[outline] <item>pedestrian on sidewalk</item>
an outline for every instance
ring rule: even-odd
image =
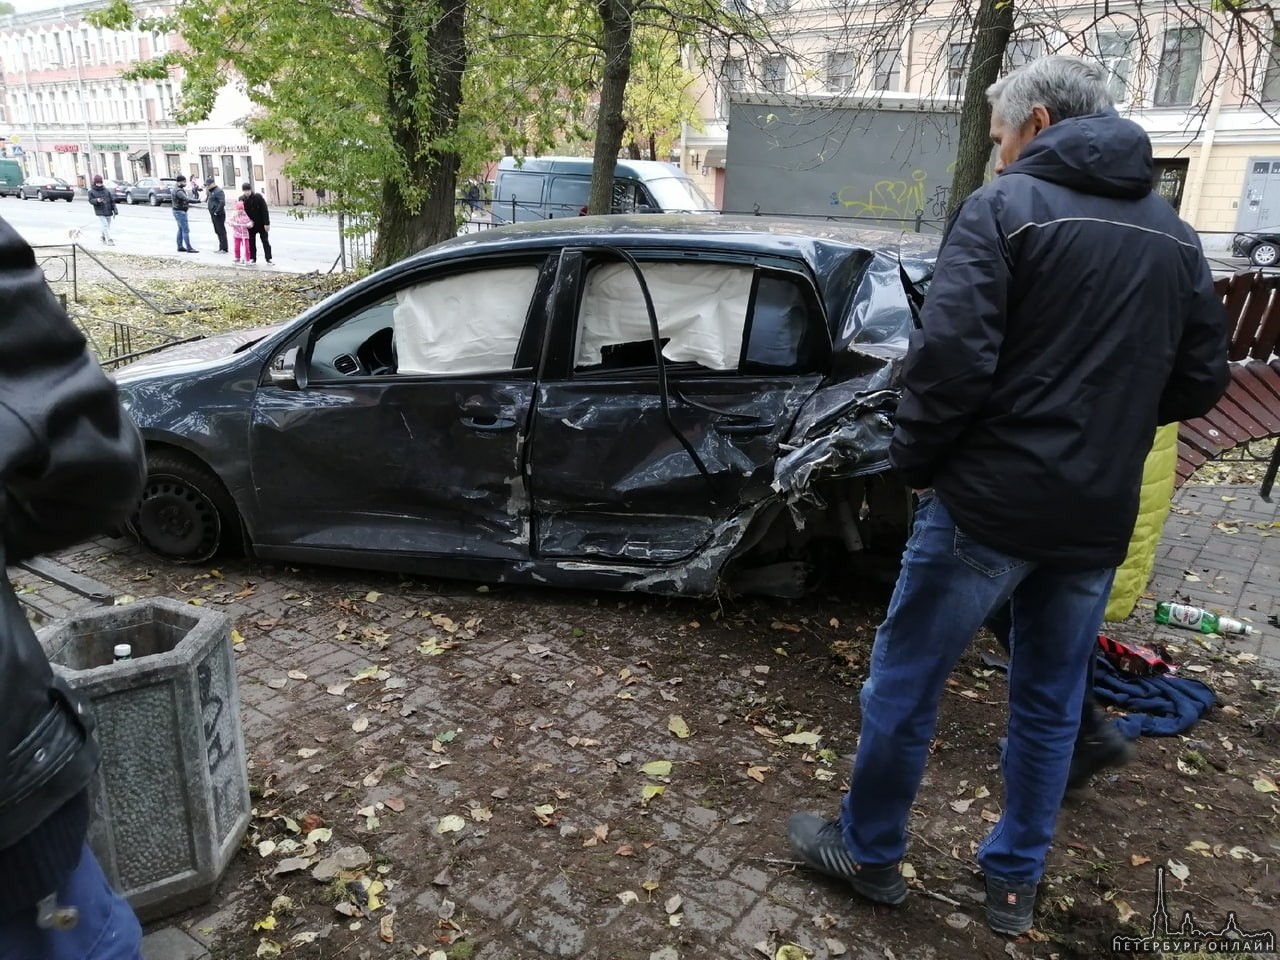
[[[228,240],[226,228],[226,202],[225,193],[212,176],[205,178],[206,194],[206,205],[219,246],[217,252],[222,253],[228,252]]]
[[[172,213],[177,224],[177,246],[178,252],[185,252],[194,253],[198,252],[191,245],[189,230],[188,213],[191,200],[190,195],[187,191],[185,175],[178,174],[171,196]]]
[[[245,211],[245,202],[241,200],[236,200],[231,221],[234,244],[234,264],[248,263],[251,238],[250,233],[253,223]]]
[[[257,264],[258,255],[258,243],[260,242],[263,250],[265,262],[269,265],[273,264],[272,250],[268,237],[270,222],[270,216],[268,206],[264,197],[253,190],[252,184],[245,181],[242,185],[242,200],[245,206],[245,211],[252,222],[249,232],[249,262]]]
[[[103,177],[95,174],[88,194],[88,198],[100,223],[100,236],[103,243],[109,245],[115,245],[110,235],[113,219],[118,213],[117,205],[110,191],[105,188]]]
[[[111,890],[85,839],[90,818],[89,788],[100,758],[91,715],[77,694],[53,673],[6,576],[0,579],[0,780],[0,959],[5,960],[139,960],[141,929],[127,903]],[[125,521],[140,497],[145,471],[141,437],[119,404],[116,389],[85,348],[85,339],[48,289],[30,246],[6,223],[0,219],[0,282],[7,308],[0,315],[0,522],[4,567],[74,544]]]
[[[1212,407],[1228,383],[1223,308],[1195,233],[1152,188],[1152,145],[1141,127],[1115,114],[1104,69],[1076,57],[1050,56],[1013,71],[988,89],[997,177],[965,200],[949,225],[906,360],[890,455],[894,468],[919,495],[919,507],[886,618],[877,631],[861,701],[860,736],[847,794],[835,821],[799,812],[786,825],[792,850],[807,863],[877,903],[899,904],[908,892],[900,872],[911,809],[922,778],[948,675],[980,626],[1008,601],[1012,625],[1003,813],[977,852],[985,876],[987,922],[997,933],[1022,934],[1033,924],[1035,896],[1066,784],[1091,660],[1115,568],[1124,559],[1137,512],[1143,463],[1158,424],[1200,416]]]

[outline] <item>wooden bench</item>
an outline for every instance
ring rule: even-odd
[[[1225,394],[1207,415],[1180,423],[1176,486],[1182,485],[1200,465],[1232,449],[1265,439],[1280,437],[1280,357],[1275,353],[1280,334],[1280,277],[1251,271],[1220,280],[1215,285],[1225,304],[1229,336],[1230,381]],[[1268,502],[1280,462],[1280,443],[1270,459],[1260,490],[1261,497]]]

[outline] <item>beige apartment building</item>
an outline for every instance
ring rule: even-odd
[[[1006,69],[1051,52],[1070,52],[1098,59],[1108,69],[1119,110],[1149,131],[1157,160],[1157,188],[1198,231],[1221,234],[1223,244],[1237,230],[1280,225],[1280,30],[1268,12],[1249,12],[1237,20],[1208,0],[1166,0],[1138,5],[1122,0],[1104,5],[1039,0],[1042,6],[1019,5],[1014,38],[1006,58]],[[681,164],[718,202],[723,199],[726,173],[734,159],[727,150],[729,103],[764,96],[821,109],[856,102],[866,109],[912,110],[912,104],[957,106],[968,72],[970,5],[959,0],[913,5],[901,0],[756,0],[754,8],[768,25],[772,37],[764,45],[711,48],[689,65],[703,74],[696,93],[702,129],[687,124],[682,136]]]

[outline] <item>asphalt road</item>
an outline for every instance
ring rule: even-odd
[[[120,205],[119,215],[114,219],[112,234],[116,246],[107,249],[99,240],[99,224],[88,201],[81,195],[70,201],[42,201],[0,198],[0,215],[33,246],[66,244],[74,239],[89,250],[109,249],[113,252],[170,257],[188,262],[229,265],[231,254],[216,254],[217,242],[204,205],[193,206],[189,213],[191,240],[198,254],[178,254],[176,247],[176,225],[169,206]],[[266,267],[260,250],[256,269],[292,272],[328,271],[340,254],[336,219],[325,214],[298,219],[282,208],[273,208],[269,235],[273,250],[274,267]]]

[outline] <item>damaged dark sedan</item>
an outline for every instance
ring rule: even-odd
[[[703,595],[722,589],[796,596],[834,557],[869,557],[892,570],[909,529],[910,497],[886,461],[900,364],[932,267],[934,245],[923,238],[819,222],[653,215],[556,220],[510,226],[452,240],[345,288],[286,325],[172,347],[118,371],[124,403],[146,439],[150,478],[129,530],[144,546],[173,561],[200,562],[234,548],[262,558],[515,582]]]

